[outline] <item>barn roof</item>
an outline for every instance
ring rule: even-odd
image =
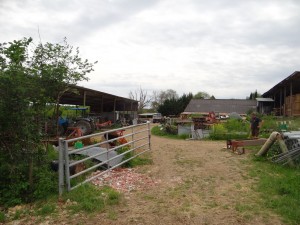
[[[292,92],[293,94],[297,94],[300,93],[300,71],[295,71],[295,72],[277,84],[269,90],[262,95],[264,97],[272,97],[281,91],[285,88],[286,88],[287,96],[291,94],[290,92],[291,90],[290,88],[292,87]]]
[[[71,91],[64,93],[60,100],[60,104],[80,105],[81,106],[83,105],[90,106],[92,111],[97,112],[123,111],[137,111],[138,101],[110,94],[96,90],[90,89],[84,87],[76,86],[71,86]]]
[[[186,108],[184,112],[187,113],[207,113],[212,111],[220,113],[227,113],[236,112],[240,114],[245,114],[250,110],[256,110],[257,102],[256,100],[251,100],[231,99],[192,99]]]

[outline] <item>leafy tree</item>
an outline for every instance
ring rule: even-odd
[[[69,85],[74,84],[79,80],[86,79],[85,75],[91,71],[93,65],[82,59],[78,56],[79,53],[78,48],[75,54],[73,54],[72,47],[67,44],[65,40],[63,45],[50,43],[34,45],[31,38],[23,38],[25,39],[0,44],[0,152],[0,205],[12,205],[32,200],[36,197],[42,196],[57,186],[45,184],[48,182],[54,183],[49,173],[49,169],[47,165],[48,155],[47,151],[42,144],[41,128],[42,118],[46,109],[47,103],[56,103],[57,105],[62,94],[69,89]]]
[[[198,92],[198,93],[194,95],[194,99],[209,99],[212,97],[206,92],[200,92],[202,91]]]
[[[44,44],[40,43],[34,50],[32,60],[31,68],[38,77],[39,78],[39,82],[44,91],[46,96],[48,96],[55,105],[54,115],[53,116],[55,121],[58,121],[59,111],[59,103],[61,98],[66,91],[72,91],[72,85],[75,85],[78,81],[87,80],[86,74],[93,71],[93,65],[98,62],[93,63],[89,63],[88,60],[82,60],[79,55],[79,48],[73,49],[73,47],[68,44],[65,37],[63,44],[56,44],[48,43]]]
[[[168,99],[178,99],[179,96],[178,95],[176,91],[172,89],[169,89],[165,91],[161,91],[159,96],[160,102],[162,102]]]
[[[164,104],[162,103],[168,99],[170,100],[173,99],[178,99],[178,95],[176,91],[171,89],[169,89],[165,91],[158,91],[160,92],[154,91],[153,90],[151,106],[154,111],[157,111],[159,106],[159,105]]]

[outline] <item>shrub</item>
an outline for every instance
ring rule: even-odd
[[[165,127],[165,129],[168,134],[172,134],[177,135],[178,132],[177,127],[177,126],[169,124],[166,124]]]
[[[249,126],[250,126],[248,122],[246,121],[235,119],[229,119],[224,125],[225,128],[230,132],[234,131],[241,132],[245,132],[249,131]]]
[[[210,138],[214,140],[219,140],[238,139],[244,139],[248,137],[250,133],[246,132],[246,126],[248,126],[241,121],[235,120],[230,120],[223,124],[215,124],[212,129],[212,131],[210,134]],[[228,125],[225,124],[228,122]]]

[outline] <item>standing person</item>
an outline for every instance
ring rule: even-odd
[[[262,120],[259,118],[257,116],[255,112],[254,111],[251,115],[250,124],[251,134],[251,138],[258,138],[259,132],[260,129],[262,124]]]

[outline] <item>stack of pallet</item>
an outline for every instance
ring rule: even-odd
[[[284,104],[286,115],[291,116],[300,116],[300,94],[295,94],[297,95],[287,96],[285,99],[285,104]]]

